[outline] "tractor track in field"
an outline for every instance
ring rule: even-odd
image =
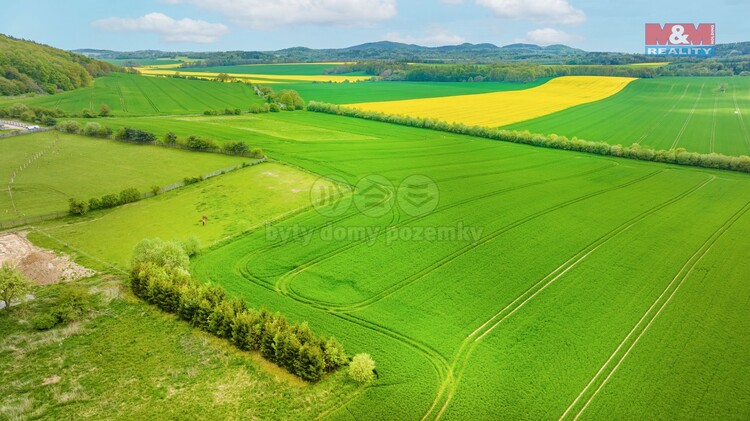
[[[744,118],[743,118],[741,109],[739,108],[739,104],[737,98],[735,89],[733,89],[733,100],[735,107],[735,115],[737,115],[741,131],[746,144],[750,149],[750,134],[745,124]]]
[[[172,83],[172,86],[187,96],[191,98],[197,103],[202,104],[204,108],[209,109],[212,107],[206,103],[199,97],[193,94],[191,90],[185,90],[181,85],[180,87],[180,83]]]
[[[610,165],[597,168],[584,172],[575,174],[565,177],[540,180],[512,187],[508,187],[454,202],[448,205],[441,207],[430,213],[410,218],[404,221],[399,225],[392,226],[389,228],[398,228],[403,225],[421,220],[439,213],[461,206],[505,193],[539,185],[581,177],[616,167],[618,165]],[[293,278],[311,267],[345,252],[353,248],[367,243],[372,241],[373,237],[367,237],[355,242],[339,247],[305,262],[280,277],[275,283],[277,291],[287,294],[292,294],[289,285]],[[374,237],[376,238],[384,234],[387,230],[379,230]],[[307,300],[304,297],[298,296],[299,300]],[[309,304],[313,304],[316,300],[310,300]],[[336,305],[332,303],[326,303],[329,305]]]
[[[659,119],[655,122],[637,139],[636,143],[640,143],[644,140],[648,138],[660,125],[676,108],[682,101],[686,95],[691,85],[688,84],[680,97],[666,113]]]
[[[472,353],[481,340],[489,334],[499,325],[518,311],[541,292],[587,259],[592,254],[620,234],[659,211],[678,202],[696,192],[715,180],[717,176],[710,176],[687,190],[637,215],[606,233],[587,245],[557,268],[528,288],[502,309],[489,318],[462,341],[457,352],[451,362],[449,369],[451,375],[446,377],[428,412],[421,418],[424,420],[430,418],[434,413],[434,419],[439,419],[447,408],[454,395]]]
[[[712,117],[712,122],[711,133],[709,143],[709,152],[714,154],[715,150],[716,130],[717,125],[718,103],[718,98],[719,97],[715,96],[713,112]]]
[[[474,201],[511,191],[546,183],[587,175],[619,166],[619,163],[612,161],[610,165],[597,168],[582,173],[578,173],[561,178],[547,179],[533,182],[511,187],[507,187],[480,195],[458,201],[436,209],[432,214],[458,206],[464,205]],[[249,254],[242,259],[246,262],[252,258],[260,256],[279,247],[283,246],[292,242],[298,241],[304,237],[306,233],[292,234],[286,239],[255,249],[253,253]],[[328,221],[328,224],[335,224],[359,216],[359,213],[351,213]],[[524,167],[498,171],[497,174],[508,173],[524,170],[531,167]],[[308,233],[315,233],[323,227],[315,227]]]
[[[132,84],[139,90],[142,96],[150,105],[153,109],[155,111],[158,113],[162,113],[153,101],[145,92],[143,88],[140,84],[136,83]]]
[[[390,286],[384,290],[364,300],[355,303],[341,304],[329,303],[319,300],[308,299],[293,292],[289,287],[292,278],[318,262],[301,267],[299,271],[295,269],[290,276],[284,276],[278,279],[275,287],[283,294],[329,312],[344,312],[349,313],[367,308],[402,289],[417,282],[426,277],[436,270],[454,261],[460,257],[477,248],[489,243],[509,231],[525,224],[537,218],[596,196],[636,184],[664,172],[664,170],[658,170],[647,174],[634,180],[583,195],[534,213],[515,221],[500,228],[489,235],[474,243],[468,244],[436,261],[413,274]]]
[[[126,101],[122,91],[121,85],[120,85],[119,81],[115,81],[115,84],[118,95],[119,96],[120,106],[123,112],[128,112]]]
[[[149,84],[153,87],[154,87],[163,93],[165,97],[169,98],[172,101],[185,111],[190,111],[190,109],[186,107],[183,103],[177,100],[160,85],[162,84],[157,83],[153,80],[151,78],[147,78]]]
[[[705,84],[702,84],[697,97],[690,112],[686,118],[685,121],[670,147],[670,150],[674,150],[677,146],[681,138],[685,132],[688,126],[691,121],[697,107],[702,97],[703,91]]]
[[[561,420],[570,416],[586,393],[591,390],[595,383],[599,382],[598,386],[593,391],[580,409],[575,413],[574,420],[578,419],[615,373],[626,358],[679,290],[698,265],[710,251],[715,243],[741,218],[750,210],[750,202],[748,202],[723,223],[688,259],[670,282],[642,316],[592,378],[559,418]],[[628,348],[617,358],[626,345]],[[609,369],[607,368],[617,359],[616,363]]]

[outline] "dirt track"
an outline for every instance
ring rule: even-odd
[[[7,261],[19,268],[24,275],[38,285],[45,285],[79,279],[94,275],[96,272],[72,262],[68,257],[35,246],[26,238],[27,232],[0,233],[0,264]]]

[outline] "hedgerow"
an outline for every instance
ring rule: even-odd
[[[689,152],[683,148],[667,150],[657,150],[643,147],[637,143],[627,146],[609,144],[605,142],[592,142],[575,137],[571,138],[554,134],[549,135],[535,134],[525,131],[514,131],[488,127],[466,125],[425,118],[418,118],[400,115],[392,115],[325,103],[311,101],[307,106],[308,111],[353,117],[414,127],[441,131],[515,143],[558,149],[569,150],[601,155],[627,158],[639,160],[743,172],[750,173],[750,156],[729,156],[715,153],[705,154]]]

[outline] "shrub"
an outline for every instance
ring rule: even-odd
[[[167,134],[166,132],[164,139],[164,143],[169,145],[173,145],[177,143],[177,138],[176,134],[172,132],[168,132]]]
[[[102,209],[106,209],[116,207],[120,205],[121,204],[120,199],[117,195],[111,194],[109,194],[101,197],[101,207]]]
[[[57,319],[59,323],[67,323],[80,320],[86,313],[91,306],[89,292],[83,287],[78,285],[67,283],[61,291],[50,311]]]
[[[375,363],[369,354],[362,353],[354,356],[349,366],[348,375],[354,380],[360,383],[366,383],[374,380],[375,374],[374,376]]]
[[[324,346],[324,357],[327,371],[331,371],[346,364],[348,358],[343,348],[343,345],[337,341],[335,337],[330,337]]]
[[[204,138],[195,136],[189,136],[186,141],[186,146],[190,149],[200,151],[205,151],[218,149],[217,144],[211,139]]]
[[[89,210],[89,204],[84,201],[79,201],[73,198],[69,198],[69,214],[75,216],[82,216],[87,214]]]
[[[33,318],[30,322],[32,328],[36,330],[42,331],[51,329],[55,327],[59,323],[57,318],[55,315],[48,313],[42,313]]]
[[[88,203],[89,205],[89,210],[91,211],[95,210],[102,209],[102,201],[98,198],[91,198]]]
[[[246,143],[239,141],[235,142],[228,142],[223,145],[223,149],[228,153],[239,155],[244,155],[249,151],[249,147]]]
[[[250,154],[252,157],[257,158],[259,159],[264,157],[264,154],[262,149],[260,148],[253,148],[252,150],[251,148]]]
[[[182,241],[179,243],[185,252],[189,257],[193,257],[199,253],[201,246],[200,241],[197,236],[193,235]]]
[[[155,185],[151,187],[151,191],[154,196],[159,195],[161,192],[161,187],[156,185]]]
[[[147,143],[152,143],[156,141],[156,136],[152,133],[138,129],[123,127],[118,130],[118,131],[115,137],[116,140],[146,144]]]
[[[79,122],[71,120],[67,120],[60,123],[59,122],[58,129],[67,133],[77,134],[81,132],[81,126]]]
[[[129,188],[120,192],[119,198],[121,204],[133,203],[141,199],[141,193],[135,188]]]

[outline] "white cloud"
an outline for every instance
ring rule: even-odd
[[[159,34],[165,42],[213,43],[229,31],[228,27],[222,24],[214,23],[186,18],[180,20],[176,20],[162,13],[151,13],[138,18],[120,18],[116,17],[98,20],[91,23],[95,27],[103,30],[119,32],[149,32]]]
[[[555,44],[563,44],[571,42],[581,41],[583,38],[577,35],[568,34],[568,33],[551,28],[542,28],[540,29],[533,30],[527,33],[526,38],[529,42],[545,46]]]
[[[435,27],[427,30],[423,36],[403,35],[397,32],[390,32],[386,34],[385,39],[389,41],[426,46],[433,46],[456,45],[465,42],[464,38],[458,35],[454,34],[443,28]]]
[[[568,0],[476,0],[477,4],[489,8],[497,16],[502,18],[521,19],[526,19],[544,22],[552,22],[566,24],[577,24],[585,21],[586,17],[584,12],[571,6]]]
[[[396,0],[161,0],[169,4],[190,4],[205,10],[221,12],[237,24],[251,28],[271,29],[278,26],[305,24],[327,26],[325,25],[346,26],[369,25],[392,18],[396,15]]]

